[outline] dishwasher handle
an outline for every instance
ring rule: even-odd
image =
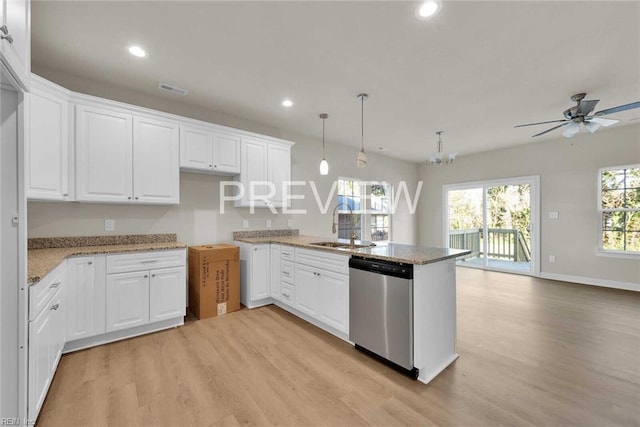
[[[349,261],[349,267],[353,269],[365,271],[383,275],[396,277],[406,279],[413,279],[413,265],[411,264],[397,263],[388,261],[351,257]]]

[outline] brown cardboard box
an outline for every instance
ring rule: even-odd
[[[215,245],[193,246],[189,247],[189,307],[193,314],[200,319],[212,317],[240,310],[240,280],[239,247],[234,245],[226,244],[213,244]]]

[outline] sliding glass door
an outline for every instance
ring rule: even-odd
[[[528,274],[537,274],[536,239],[537,233],[533,225],[537,223],[537,199],[538,177],[518,178],[444,186],[444,199],[446,210],[445,245],[454,248],[468,249],[472,252],[467,258],[458,261],[459,265]]]

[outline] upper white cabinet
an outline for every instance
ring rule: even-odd
[[[180,165],[181,169],[189,171],[226,175],[234,175],[240,173],[240,136],[229,133],[222,132],[212,128],[208,129],[185,126],[180,126]]]
[[[242,138],[241,145],[241,171],[238,179],[243,189],[243,197],[234,202],[236,206],[245,207],[259,207],[266,208],[284,206],[283,184],[291,179],[291,145],[257,138]]]
[[[76,198],[80,201],[107,202],[127,202],[132,200],[133,135],[133,116],[100,108],[76,105]]]
[[[133,155],[133,193],[135,202],[153,204],[179,204],[179,130],[177,124],[142,118],[134,117]]]
[[[119,111],[82,105],[76,105],[76,197],[77,201],[160,204],[179,204],[179,137],[178,126],[172,123],[137,117]]]
[[[34,75],[32,79],[32,92],[25,95],[28,114],[26,115],[28,136],[25,141],[27,198],[31,200],[46,200],[65,201],[70,200],[70,144],[68,104],[69,93],[64,89]]]
[[[31,57],[30,48],[31,44],[30,37],[30,0],[0,0],[0,59],[9,70],[16,81],[25,91],[29,91],[30,85],[30,71]]]

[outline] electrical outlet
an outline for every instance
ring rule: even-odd
[[[549,263],[555,263],[556,261],[556,257],[553,255],[549,255],[548,260],[549,258]]]
[[[559,213],[556,211],[550,211],[548,215],[549,219],[558,219],[559,217]]]
[[[249,226],[249,221],[247,220],[243,220],[243,228],[248,228]]]
[[[293,221],[292,219],[288,219],[287,224],[288,227],[292,227],[293,225]]]
[[[107,231],[114,231],[115,227],[115,221],[112,219],[106,219],[104,223],[104,230]]]
[[[271,228],[272,226],[272,221],[269,219],[267,219],[266,222],[266,226],[267,228]]]

